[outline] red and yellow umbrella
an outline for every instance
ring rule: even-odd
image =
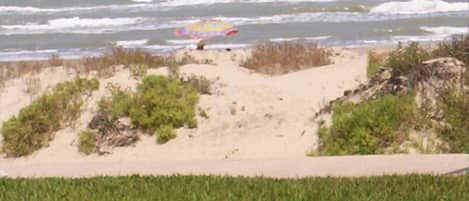
[[[200,39],[204,40],[209,39],[214,37],[229,36],[237,34],[239,31],[238,29],[234,28],[232,24],[215,19],[208,20],[202,20],[186,26],[185,27],[176,29],[175,34],[179,36],[189,37],[195,39]]]

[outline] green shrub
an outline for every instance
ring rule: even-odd
[[[7,156],[16,157],[27,155],[45,146],[53,137],[53,133],[61,128],[65,125],[71,123],[79,117],[81,105],[83,104],[82,95],[85,93],[99,88],[99,81],[95,79],[85,79],[77,78],[76,80],[57,84],[50,92],[39,97],[28,106],[20,110],[19,114],[6,121],[2,126],[1,132],[3,136],[3,151]]]
[[[385,149],[401,141],[406,138],[406,126],[413,119],[414,113],[414,97],[410,95],[394,96],[389,95],[378,99],[373,100],[369,100],[359,104],[341,102],[333,106],[332,126],[328,129],[321,124],[318,132],[321,142],[319,149],[319,154],[330,155],[363,154],[370,154],[383,153]]]
[[[88,155],[94,152],[95,150],[97,138],[96,140],[96,133],[91,131],[82,131],[79,135],[79,146],[78,144],[79,151],[87,155]]]
[[[129,116],[133,124],[142,129],[150,133],[156,133],[158,138],[158,142],[163,143],[175,137],[174,128],[178,128],[183,126],[187,126],[192,129],[197,126],[195,105],[197,105],[199,97],[197,91],[194,87],[193,81],[182,81],[178,79],[164,77],[164,76],[149,75],[144,77],[143,83],[139,84],[135,93],[122,90],[114,86],[111,90],[112,95],[102,99],[99,103],[100,109],[111,115],[114,120],[122,117]]]
[[[165,143],[172,139],[176,137],[176,133],[174,131],[173,127],[169,125],[164,125],[162,126],[156,130],[155,134],[157,138],[157,142],[161,144]]]
[[[393,75],[407,75],[411,69],[422,64],[422,62],[426,60],[431,58],[431,54],[421,47],[420,47],[418,43],[414,42],[407,47],[403,47],[402,44],[399,44],[398,48],[390,53],[386,63],[388,67],[393,68]]]
[[[449,152],[456,153],[469,153],[469,94],[457,94],[452,90],[446,90],[441,96],[443,100],[442,105],[445,120],[449,125],[443,127],[440,131],[440,137],[448,143],[449,147]]]
[[[369,78],[373,77],[376,73],[378,71],[379,67],[383,66],[383,65],[385,61],[385,56],[384,54],[380,54],[376,52],[372,51],[371,50],[368,54],[368,59],[367,74],[368,78]]]
[[[130,116],[134,124],[142,128],[153,132],[162,126],[168,125],[177,128],[186,125],[190,127],[195,127],[197,123],[195,117],[195,107],[198,102],[199,97],[197,92],[191,85],[185,84],[178,80],[168,78],[163,76],[149,75],[144,78],[143,83],[138,86],[138,89],[134,99],[134,104],[130,111]]]
[[[109,97],[102,98],[99,103],[99,107],[112,116],[113,119],[116,119],[120,117],[129,116],[129,113],[131,108],[134,104],[133,95],[131,92],[123,90],[118,87],[111,87],[111,96]]]

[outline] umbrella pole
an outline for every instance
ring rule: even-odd
[[[204,50],[204,46],[206,45],[207,41],[208,40],[203,39],[202,41],[201,39],[197,45],[197,50]]]

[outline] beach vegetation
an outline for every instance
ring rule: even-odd
[[[138,85],[136,93],[116,88],[111,89],[111,96],[103,98],[99,104],[102,110],[112,115],[113,119],[115,120],[121,117],[130,117],[133,124],[139,128],[149,133],[155,133],[158,138],[158,142],[163,143],[175,137],[174,128],[186,127],[193,128],[197,126],[196,115],[196,108],[199,98],[199,94],[192,82],[184,82],[180,80],[157,75],[149,75],[144,77],[142,83]]]
[[[26,87],[24,90],[25,93],[29,95],[31,100],[40,92],[41,88],[41,81],[39,77],[31,76],[27,76],[29,77],[25,77],[24,80]]]
[[[57,84],[52,90],[37,98],[29,105],[21,109],[18,115],[12,117],[3,124],[1,130],[3,137],[3,153],[10,157],[16,157],[28,155],[41,148],[48,145],[48,142],[54,138],[54,132],[70,124],[78,118],[81,113],[80,109],[84,102],[83,96],[99,88],[99,81],[96,79],[90,79],[76,78],[78,79]]]
[[[383,67],[386,60],[386,54],[384,53],[379,53],[375,51],[369,51],[368,53],[368,57],[367,74],[368,78],[370,78],[374,76],[378,71],[380,67]]]
[[[124,90],[117,86],[111,86],[109,87],[111,94],[111,96],[107,97],[103,97],[99,102],[98,104],[101,110],[105,112],[106,114],[110,114],[113,120],[115,120],[121,117],[129,116],[130,111],[134,104],[134,100],[133,93],[129,90]]]
[[[316,44],[306,44],[291,42],[275,43],[271,42],[257,45],[252,48],[252,55],[241,65],[247,68],[262,73],[275,75],[288,73],[308,68],[326,65],[331,63],[330,56],[330,52],[325,48],[321,47]]]
[[[155,134],[158,143],[163,144],[176,137],[176,134],[172,126],[170,125],[162,125],[162,126],[157,129],[156,128]]]
[[[209,119],[209,117],[206,110],[200,107],[198,109],[199,113],[199,117],[200,116],[206,119]]]
[[[149,75],[144,78],[142,83],[138,86],[138,89],[134,99],[134,104],[130,111],[130,116],[134,124],[147,130],[154,131],[164,125],[169,125],[174,128],[178,128],[183,126],[194,127],[196,126],[195,112],[195,107],[198,102],[199,97],[196,89],[189,84],[185,84],[179,80],[171,79],[163,76]]]
[[[425,61],[431,58],[431,54],[427,50],[422,47],[416,42],[412,42],[409,46],[405,46],[399,43],[397,49],[391,52],[390,53],[387,59],[387,63],[385,64],[389,67],[393,69],[393,74],[397,76],[406,75],[411,71],[414,67],[419,66]]]
[[[370,200],[391,201],[418,201],[439,200],[456,201],[467,200],[469,193],[467,189],[469,182],[469,175],[449,176],[415,175],[344,178],[346,177],[318,177],[287,179],[252,177],[204,176],[136,176],[114,177],[72,178],[0,178],[0,200],[16,200],[20,199],[31,201],[50,201],[61,200],[80,201],[84,199],[97,201],[118,200],[124,201],[145,200],[209,200],[242,201],[257,200],[261,201],[284,200],[307,201],[315,200],[320,201],[337,201],[341,200],[356,201]]]
[[[318,150],[320,155],[338,155],[361,154],[376,154],[385,153],[388,148],[401,143],[407,139],[407,132],[412,123],[415,114],[414,109],[414,97],[410,95],[388,95],[381,98],[369,100],[358,104],[347,102],[340,102],[333,106],[332,124],[329,128],[322,124],[319,125],[318,135],[320,139],[320,145]]]
[[[94,152],[95,150],[97,140],[96,137],[97,134],[93,131],[85,130],[87,131],[84,131],[80,132],[79,137],[78,147],[79,151],[87,155],[88,155]]]
[[[449,144],[449,148],[448,152],[455,153],[469,153],[469,92],[458,93],[453,89],[446,89],[441,95],[442,100],[440,105],[444,112],[443,113],[444,117],[443,117],[447,124],[443,124],[439,130],[439,136]]]
[[[145,75],[146,75],[148,67],[145,65],[132,65],[129,69],[131,73],[132,76],[136,79],[143,77]]]
[[[59,54],[53,54],[49,57],[48,62],[49,66],[51,67],[55,67],[62,66],[64,63],[63,58],[62,60]]]
[[[201,76],[192,75],[185,78],[180,78],[181,82],[182,82],[191,86],[198,91],[198,93],[202,94],[206,94],[210,95],[211,93],[211,87],[212,83],[209,79],[205,78],[207,77]]]

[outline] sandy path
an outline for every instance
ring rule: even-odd
[[[260,176],[282,178],[291,178],[317,176],[377,176],[381,175],[418,173],[423,174],[444,174],[469,167],[469,155],[465,154],[447,155],[391,155],[357,156],[325,157],[275,159],[205,160],[145,160],[107,161],[93,160],[81,161],[39,162],[41,161],[29,162],[19,160],[0,164],[0,169],[7,173],[9,177],[84,177],[108,175],[119,176],[136,174],[145,175],[171,175],[175,174],[188,175],[221,175],[244,176]]]

